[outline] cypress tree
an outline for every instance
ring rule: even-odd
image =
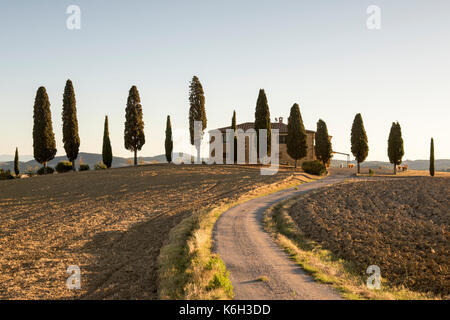
[[[19,167],[19,160],[18,149],[16,146],[14,161],[14,171],[16,176],[18,176],[20,172]]]
[[[235,109],[233,112],[231,128],[234,132],[234,142],[233,146],[234,150],[234,161],[236,164],[237,160],[237,137],[236,133],[237,129],[236,117],[236,114]]]
[[[393,122],[391,128],[388,140],[388,156],[390,161],[394,166],[394,174],[398,173],[397,172],[397,165],[401,164],[404,153],[404,149],[402,136],[400,124]]]
[[[434,148],[434,142],[433,138],[431,138],[430,153],[430,158],[429,171],[431,176],[434,176],[435,174],[435,165]]]
[[[360,173],[360,163],[363,162],[367,158],[369,149],[368,145],[368,141],[361,114],[359,112],[355,117],[352,127],[351,134],[351,150],[353,155],[354,155],[357,162],[358,173]]]
[[[33,119],[34,117],[33,134],[33,151],[35,160],[39,163],[43,164],[45,175],[47,172],[47,162],[53,159],[57,152],[55,139],[52,126],[52,121],[51,117],[50,104],[46,90],[44,87],[39,87],[35,98]]]
[[[78,124],[77,117],[76,102],[74,90],[71,80],[67,80],[66,83],[63,98],[62,120],[63,124],[63,138],[64,148],[66,152],[67,157],[72,164],[74,172],[75,170],[75,160],[78,155],[80,143],[80,139],[78,133]]]
[[[307,136],[306,132],[300,112],[299,105],[295,103],[291,108],[290,115],[288,119],[287,150],[288,155],[295,160],[295,168],[297,168],[297,160],[302,158],[307,155]]]
[[[190,87],[189,100],[190,104],[189,115],[189,123],[190,137],[191,145],[195,145],[197,152],[197,158],[200,159],[200,146],[204,130],[206,129],[207,125],[207,121],[205,107],[205,100],[204,91],[202,86],[197,76],[193,76],[192,80],[190,83]],[[194,121],[202,121],[202,131],[198,141],[194,141],[195,136],[194,129]]]
[[[167,162],[169,163],[173,162],[172,161],[173,141],[171,123],[169,114],[167,117],[166,128],[165,135],[166,133],[165,142],[165,154]]]
[[[129,91],[129,95],[127,101],[125,126],[124,135],[125,148],[130,151],[134,152],[134,165],[137,165],[137,151],[140,151],[145,143],[144,127],[142,107],[138,91],[136,86],[132,86]]]
[[[109,134],[109,129],[108,116],[105,116],[104,127],[103,143],[102,148],[102,160],[104,164],[105,164],[107,168],[111,168],[113,159],[112,150]]]
[[[317,159],[325,165],[329,162],[332,157],[332,145],[330,140],[326,123],[320,119],[317,123],[317,128],[315,136],[315,152]]]
[[[257,150],[258,158],[260,157],[259,148],[259,129],[267,129],[267,154],[270,155],[271,145],[271,127],[270,114],[268,102],[264,89],[260,89],[258,96],[255,113],[255,123],[254,127],[256,131],[257,135]]]

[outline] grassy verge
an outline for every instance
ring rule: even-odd
[[[416,292],[403,288],[396,288],[390,287],[384,279],[381,279],[381,288],[378,290],[371,290],[366,286],[366,282],[368,275],[364,277],[359,273],[351,262],[341,259],[315,242],[307,239],[290,216],[288,212],[289,208],[295,203],[296,199],[290,199],[273,206],[265,212],[264,219],[264,226],[266,231],[270,232],[274,239],[278,244],[290,257],[295,262],[300,266],[317,281],[323,283],[331,285],[346,299],[368,299],[399,300],[436,299],[437,297],[430,295]]]
[[[213,227],[220,215],[229,209],[241,203],[313,180],[304,177],[300,178],[291,177],[284,181],[256,189],[246,194],[233,202],[223,203],[213,208],[206,208],[194,213],[171,230],[168,243],[161,249],[158,261],[159,299],[200,299],[204,300],[221,299],[232,299],[234,295],[228,271],[219,256],[211,252]]]

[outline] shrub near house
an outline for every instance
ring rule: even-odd
[[[79,171],[88,171],[90,170],[90,166],[87,164],[80,164]]]
[[[63,173],[68,172],[73,170],[73,167],[72,162],[68,161],[62,161],[58,163],[55,168],[58,173]]]
[[[318,175],[322,175],[326,174],[326,167],[320,161],[316,160],[314,161],[307,161],[303,162],[302,167],[302,169],[306,172],[310,174]]]
[[[94,166],[94,169],[97,170],[103,170],[107,169],[107,167],[104,163],[100,162],[98,164],[97,162]]]
[[[42,167],[41,168],[37,170],[37,174],[40,175],[49,174],[53,174],[55,170],[54,169],[53,167],[47,166],[47,169],[45,174],[45,169],[46,168]],[[31,170],[29,174],[31,175]]]
[[[14,178],[11,173],[10,170],[6,170],[0,169],[0,180],[5,180],[14,179]]]

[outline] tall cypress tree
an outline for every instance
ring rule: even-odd
[[[200,159],[200,148],[203,132],[207,126],[207,121],[205,107],[205,100],[204,91],[202,86],[197,76],[193,76],[192,80],[190,83],[190,89],[189,100],[190,104],[189,115],[189,123],[190,137],[191,145],[195,145],[197,152],[197,158]],[[194,122],[199,120],[202,124],[202,131],[198,141],[195,141]]]
[[[307,136],[306,132],[300,112],[299,106],[296,102],[291,108],[290,113],[288,120],[287,151],[288,155],[295,160],[295,168],[297,168],[297,160],[298,160],[306,156],[308,147],[307,142]]]
[[[260,89],[258,96],[255,113],[255,122],[254,127],[256,131],[257,135],[257,150],[258,158],[260,157],[259,146],[259,129],[267,129],[267,154],[270,155],[271,145],[271,127],[270,114],[268,102],[264,89]]]
[[[43,164],[44,168],[44,173],[47,173],[47,162],[53,159],[57,152],[55,139],[52,126],[52,121],[51,117],[50,104],[46,90],[44,87],[39,87],[35,98],[33,119],[34,117],[33,134],[33,151],[35,160],[39,163]]]
[[[129,91],[129,95],[127,101],[125,126],[124,135],[125,148],[130,151],[134,152],[134,165],[137,165],[137,152],[140,151],[145,143],[144,125],[142,107],[138,91],[136,86],[132,86]]]
[[[234,132],[234,140],[233,144],[234,152],[234,161],[236,164],[237,160],[237,137],[236,133],[237,129],[236,114],[235,109],[233,112],[231,128]]]
[[[167,162],[169,163],[173,162],[172,161],[173,141],[171,123],[170,117],[168,114],[167,118],[166,127],[165,135],[166,133],[165,142],[165,154]]]
[[[363,162],[367,158],[369,149],[368,145],[368,141],[361,114],[359,112],[355,117],[352,127],[351,134],[351,150],[353,155],[354,155],[357,162],[358,173],[360,173],[360,163]]]
[[[393,122],[391,128],[388,140],[388,156],[390,161],[394,166],[394,174],[398,173],[397,172],[397,165],[401,164],[404,153],[404,148],[401,130],[400,124]]]
[[[332,157],[332,145],[330,140],[326,123],[321,119],[317,123],[317,128],[315,136],[315,152],[317,159],[325,165],[329,162]]]
[[[104,127],[103,143],[102,148],[102,160],[104,164],[105,164],[107,168],[111,168],[113,159],[112,150],[109,134],[109,129],[108,116],[105,116]]]
[[[67,80],[66,83],[63,98],[62,120],[63,124],[63,138],[64,148],[66,152],[67,157],[72,164],[74,172],[75,170],[75,160],[78,155],[80,143],[80,139],[78,133],[78,124],[77,117],[76,102],[74,90],[71,80]]]
[[[435,174],[435,164],[434,147],[434,141],[432,137],[431,139],[430,152],[430,156],[429,171],[431,176],[434,176]]]
[[[18,149],[16,146],[14,161],[14,171],[16,176],[18,176],[20,172],[19,165],[19,158]]]

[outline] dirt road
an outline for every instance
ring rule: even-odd
[[[292,188],[246,202],[229,210],[222,215],[216,224],[214,232],[214,251],[220,255],[230,273],[230,277],[234,287],[235,299],[240,300],[262,299],[266,300],[285,299],[340,299],[339,295],[329,286],[317,283],[298,266],[274,243],[269,234],[264,231],[262,221],[264,211],[277,202],[306,192],[315,189],[343,181],[349,175],[339,174],[334,174],[324,179],[301,185],[296,188]],[[262,276],[268,281],[259,281]]]

